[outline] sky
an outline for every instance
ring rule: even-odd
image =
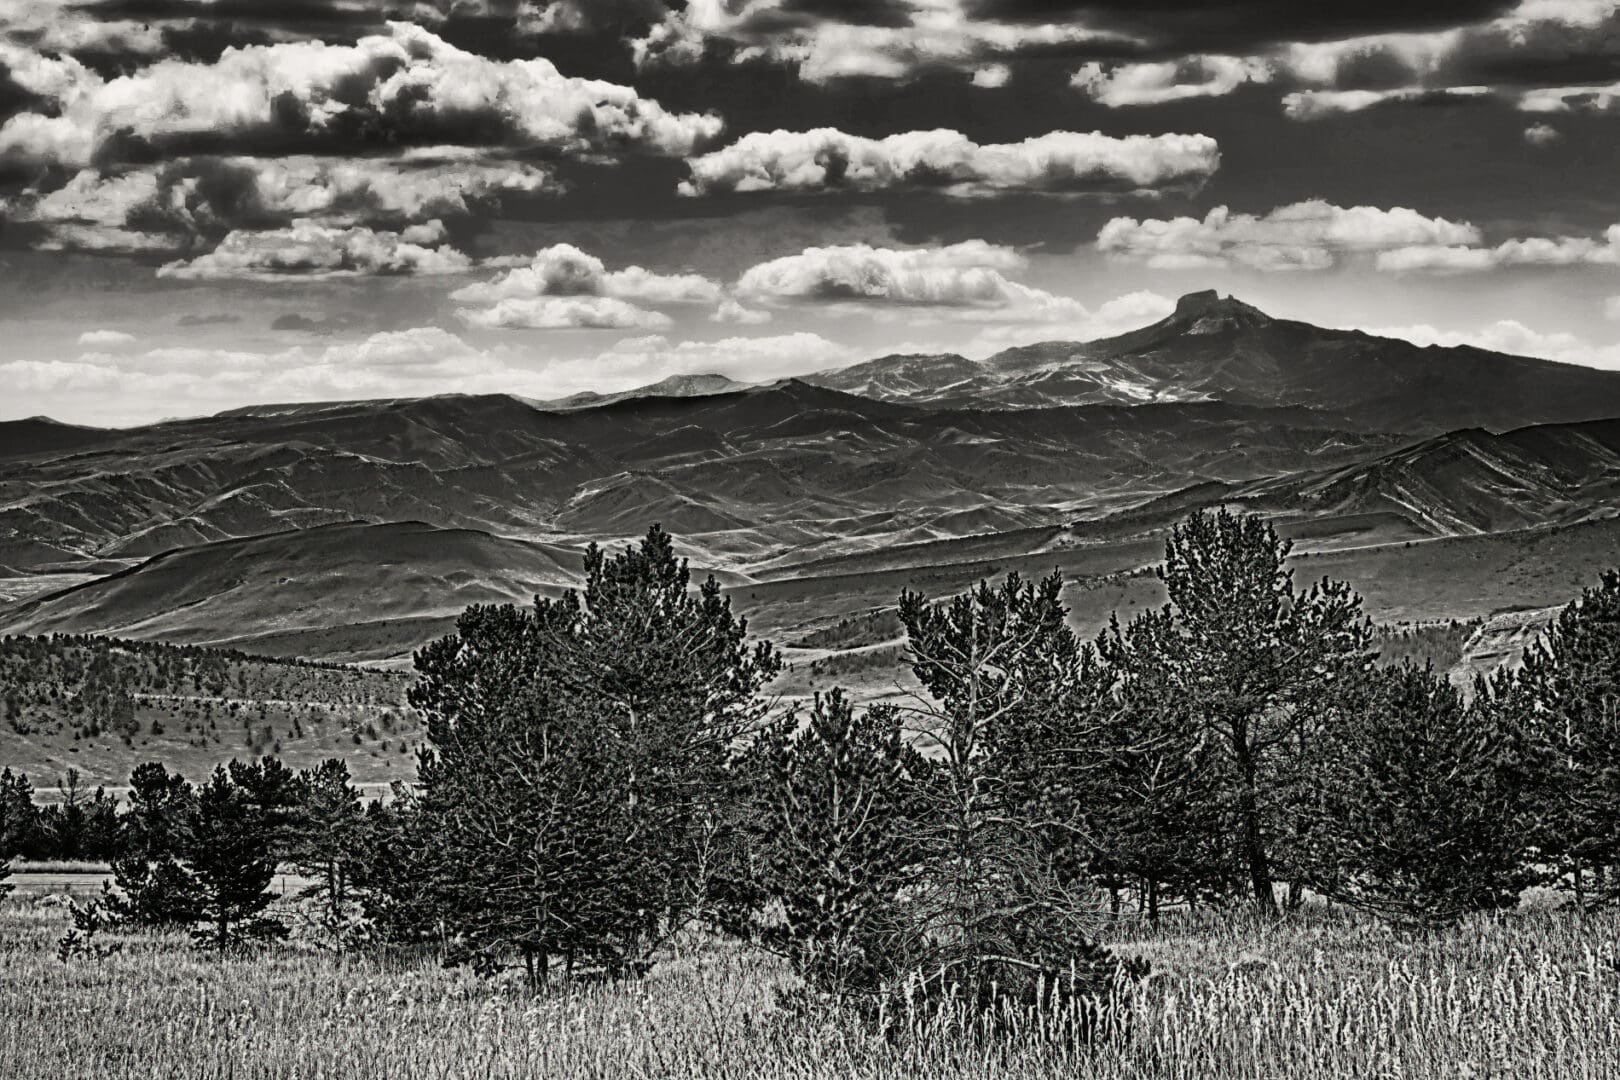
[[[396,0],[5,0],[0,5],[0,419],[42,415],[93,425],[130,425],[260,403],[495,392],[545,399],[704,372],[763,382],[901,351],[989,355],[1012,344],[1105,337],[1164,317],[1183,293],[1215,288],[1277,315],[1439,344],[1466,344],[1620,369],[1620,0]]]

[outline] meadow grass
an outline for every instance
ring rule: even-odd
[[[102,959],[57,960],[53,944],[68,922],[63,906],[17,897],[0,906],[0,1078],[174,1078],[479,1077],[723,1077],[747,1080],[844,1077],[1169,1078],[1620,1078],[1620,916],[1541,912],[1478,919],[1446,932],[1410,936],[1351,915],[1318,911],[1275,923],[1215,915],[1173,918],[1155,931],[1131,925],[1114,934],[1120,951],[1150,957],[1156,972],[1138,992],[1131,1040],[1089,1049],[1055,1046],[1021,1034],[993,1040],[931,1030],[890,1042],[830,1015],[787,1014],[777,1009],[777,992],[790,978],[778,964],[741,946],[712,943],[671,956],[642,981],[569,987],[531,998],[516,983],[443,968],[431,957],[384,953],[339,955],[282,948],[253,956],[219,958],[195,952],[183,937],[115,935],[123,951]]]

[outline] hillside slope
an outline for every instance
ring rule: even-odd
[[[200,545],[157,556],[123,572],[32,600],[0,614],[0,632],[12,634],[93,633],[145,640],[233,647],[270,655],[295,655],[348,660],[377,660],[395,657],[447,630],[459,612],[474,603],[530,602],[537,593],[558,591],[577,575],[577,555],[569,550],[467,530],[444,530],[420,523],[374,525],[348,523]]]

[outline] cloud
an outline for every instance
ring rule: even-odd
[[[1100,230],[1095,246],[1109,255],[1139,261],[1160,269],[1207,269],[1240,266],[1264,271],[1321,270],[1334,266],[1342,253],[1370,253],[1424,245],[1452,246],[1479,243],[1481,233],[1472,225],[1427,216],[1407,208],[1339,207],[1317,199],[1277,208],[1261,216],[1233,212],[1223,205],[1212,210],[1202,219],[1183,217],[1166,220],[1114,218]]]
[[[1555,127],[1546,123],[1537,123],[1526,128],[1524,134],[1525,141],[1534,147],[1548,147],[1561,141],[1563,137],[1561,132]]]
[[[761,325],[773,321],[774,316],[770,311],[748,308],[732,298],[725,298],[710,317],[711,321],[719,323],[730,323],[740,325]]]
[[[880,318],[933,322],[943,319],[964,322],[1071,323],[1089,314],[1081,303],[1011,279],[1027,268],[1027,258],[1013,249],[975,240],[947,246],[904,249],[876,248],[865,244],[808,248],[799,254],[771,260],[747,269],[738,279],[736,291],[743,300],[766,304],[828,305],[858,310]]]
[[[1615,296],[1607,299],[1604,305],[1604,313],[1606,318],[1615,321],[1620,321],[1620,296]]]
[[[455,291],[450,298],[465,305],[485,305],[481,308],[462,308],[458,314],[470,324],[488,328],[568,329],[663,328],[673,324],[669,317],[649,308],[683,305],[711,305],[720,303],[724,294],[718,283],[697,274],[659,274],[637,265],[610,272],[602,260],[566,243],[539,250],[527,265],[517,267],[489,281],[471,284]]]
[[[77,340],[80,346],[95,348],[117,348],[135,343],[138,339],[133,335],[126,332],[102,329],[87,331],[80,334]]]
[[[1290,118],[1305,121],[1317,120],[1332,116],[1362,112],[1370,109],[1402,105],[1476,104],[1491,100],[1495,94],[1488,86],[1427,89],[1419,87],[1384,90],[1310,90],[1291,93],[1283,98],[1284,111]]]
[[[362,37],[353,46],[307,41],[229,48],[213,64],[166,59],[107,81],[81,68],[32,77],[35,83],[51,81],[52,110],[23,112],[0,125],[0,163],[80,167],[186,154],[201,147],[247,152],[273,146],[281,153],[370,144],[495,146],[606,158],[628,151],[687,156],[721,133],[722,121],[714,115],[674,114],[622,84],[565,76],[544,57],[500,62],[461,50],[419,26],[395,22],[385,34]]]
[[[1620,110],[1620,82],[1605,85],[1547,87],[1526,91],[1519,100],[1519,110],[1531,113],[1608,113]]]
[[[1030,54],[1062,55],[1098,51],[1110,54],[1133,44],[1131,36],[1063,17],[1017,24],[975,18],[960,0],[873,0],[863,3],[816,0],[690,0],[631,43],[636,62],[640,67],[693,65],[715,55],[740,63],[764,61],[792,67],[801,79],[814,84],[856,78],[901,80],[932,69],[973,72]]]
[[[208,246],[229,230],[284,227],[299,219],[330,226],[402,226],[494,207],[503,196],[557,194],[562,188],[548,170],[526,163],[486,159],[458,148],[422,148],[387,157],[351,159],[299,156],[278,159],[202,157],[108,171],[81,169],[53,191],[27,191],[0,202],[0,215],[37,230],[37,245],[105,250],[109,243],[79,244],[83,226],[95,226],[93,235],[116,239],[121,231],[164,239],[142,244],[133,240],[113,244],[140,250],[164,249],[175,253]]]
[[[370,276],[438,275],[462,273],[472,268],[472,259],[445,244],[444,226],[437,220],[400,231],[375,231],[364,227],[336,228],[302,220],[285,229],[231,232],[212,252],[192,259],[168,263],[158,270],[158,276],[183,280],[241,280],[268,281]]]
[[[971,77],[971,84],[982,89],[998,89],[1007,85],[1011,78],[1011,69],[1008,65],[998,63],[985,65],[975,69]]]
[[[1059,131],[1012,144],[979,144],[952,130],[914,131],[874,140],[824,128],[805,132],[755,132],[718,151],[688,160],[692,178],[679,188],[685,196],[768,191],[812,192],[935,189],[958,198],[1012,192],[1078,193],[1085,192],[1147,192],[1198,187],[1218,170],[1220,154],[1215,140],[1202,135],[1113,136]]]
[[[1264,60],[1229,56],[1192,56],[1179,61],[1126,64],[1108,68],[1096,61],[1084,65],[1071,79],[1071,85],[1099,103],[1111,107],[1153,105],[1190,98],[1223,96],[1246,84],[1269,82],[1272,76],[1271,66]]]
[[[1415,272],[1460,273],[1485,271],[1505,267],[1620,266],[1620,225],[1610,226],[1601,238],[1577,237],[1540,237],[1512,239],[1492,247],[1449,245],[1424,245],[1398,248],[1382,252],[1377,257],[1376,268],[1390,272]]]
[[[663,313],[646,309],[617,298],[602,296],[543,296],[528,298],[504,298],[482,308],[458,310],[458,315],[470,325],[484,329],[593,330],[620,329],[664,329],[673,325],[673,320]]]

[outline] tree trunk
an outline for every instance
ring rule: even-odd
[[[1159,883],[1155,878],[1149,877],[1146,882],[1147,913],[1150,924],[1156,925],[1159,920]]]
[[[1259,808],[1257,770],[1246,736],[1246,730],[1240,728],[1234,740],[1240,772],[1239,812],[1241,819],[1243,857],[1247,866],[1253,897],[1257,907],[1268,913],[1275,913],[1277,909],[1269,860],[1265,848]]]

